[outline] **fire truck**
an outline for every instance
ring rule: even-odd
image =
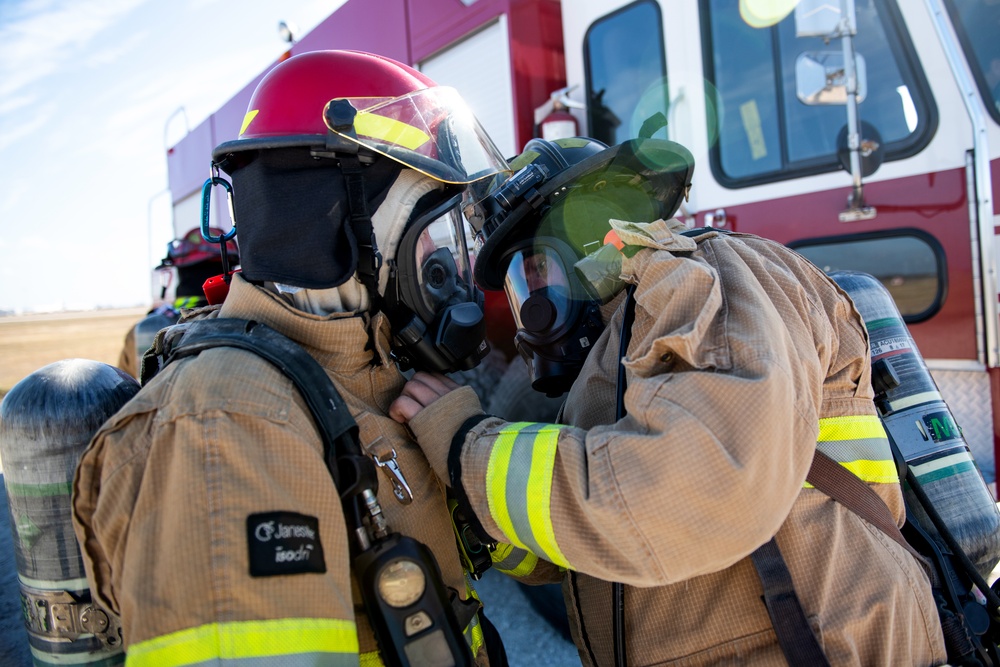
[[[513,156],[531,137],[590,136],[612,144],[650,132],[688,146],[697,161],[693,189],[680,214],[689,227],[708,226],[762,235],[793,247],[826,271],[851,270],[872,274],[888,289],[994,494],[996,452],[1000,433],[1000,358],[994,188],[1000,177],[1000,4],[997,0],[560,0],[349,0],[290,48],[288,55],[331,47],[377,52],[418,68],[440,84],[457,87],[502,151]],[[236,137],[251,94],[262,73],[167,152],[174,230],[179,234],[200,223],[202,190],[213,146]],[[223,197],[214,197],[213,224],[226,229],[230,221]]]

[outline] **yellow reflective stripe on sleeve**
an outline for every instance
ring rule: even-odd
[[[841,465],[863,480],[871,483],[894,484],[899,483],[898,471],[893,461],[883,461],[858,460],[847,462],[841,462]]]
[[[467,627],[463,632],[466,642],[474,656],[478,654],[479,649],[484,645],[485,641],[482,627],[478,611]],[[482,606],[482,602],[472,583],[470,576],[466,572],[465,579],[467,598],[476,599]]]
[[[886,435],[883,425],[879,417],[875,415],[848,416],[823,418],[819,419],[819,435],[817,440],[822,442],[829,441],[862,440],[860,439],[878,438],[885,439]]]
[[[415,150],[430,140],[429,136],[422,130],[397,120],[371,113],[360,112],[355,116],[354,128],[358,136],[370,137],[411,150]]]
[[[511,544],[527,550],[559,566],[571,567],[558,546],[551,521],[551,487],[559,432],[563,426],[522,422],[509,425],[501,430],[494,442],[487,468],[486,481],[489,507],[492,517]]]
[[[507,507],[507,475],[511,455],[518,430],[527,424],[521,423],[515,423],[502,430],[494,441],[488,464],[486,477],[487,497],[490,513],[500,530],[514,543],[522,548],[526,548],[523,543],[516,541],[516,532],[512,524]]]
[[[477,654],[479,649],[484,643],[484,636],[479,617],[477,613],[463,632],[464,639],[469,647],[473,656]]]
[[[526,576],[532,573],[538,564],[538,557],[530,552],[507,544],[500,543],[491,555],[494,567],[499,571],[515,577]]]
[[[183,630],[131,645],[127,652],[127,666],[179,667],[213,661],[218,664],[237,665],[241,662],[280,657],[282,664],[292,666],[314,664],[318,661],[333,665],[356,665],[358,661],[358,641],[356,627],[353,621],[332,619],[292,618],[275,620],[216,623]]]
[[[384,667],[384,665],[377,650],[360,654],[360,667]]]
[[[898,475],[884,427],[877,415],[855,415],[851,416],[824,418],[819,420],[819,434],[817,438],[817,448],[864,481],[876,484],[894,484],[899,482]],[[804,487],[812,489],[812,485],[805,483]]]

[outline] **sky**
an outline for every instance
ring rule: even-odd
[[[302,36],[333,12],[344,0],[0,0],[0,314],[130,307],[151,304],[150,271],[159,261],[172,234],[165,151],[198,125],[288,49],[278,32],[279,21],[291,22]]]

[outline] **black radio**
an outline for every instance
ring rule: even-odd
[[[461,560],[472,578],[478,580],[492,565],[492,554],[496,548],[496,543],[484,542],[480,540],[471,524],[462,511],[457,500],[449,494],[448,499],[448,505],[451,516]]]
[[[393,532],[355,557],[354,568],[361,587],[365,608],[378,642],[382,658],[389,667],[463,667],[473,665],[473,655],[462,634],[462,626],[452,602],[458,599],[457,594],[449,596],[443,584],[439,567],[428,548],[416,540]],[[462,604],[469,610],[467,622],[480,606],[474,599]]]

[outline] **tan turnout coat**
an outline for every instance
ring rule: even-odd
[[[622,297],[567,398],[561,420],[573,426],[559,429],[549,473],[528,480],[527,514],[535,516],[536,537],[551,529],[547,553],[559,555],[569,569],[562,581],[574,637],[584,665],[612,666],[611,581],[624,582],[628,665],[785,665],[763,602],[761,587],[748,555],[775,534],[805,611],[832,665],[932,665],[946,660],[942,634],[926,573],[910,554],[877,529],[804,482],[817,444],[819,419],[874,415],[867,333],[853,304],[832,281],[806,260],[775,243],[749,235],[709,232],[693,240],[670,231],[675,224],[659,221],[622,236],[625,243],[647,247],[623,261],[623,277],[637,285],[635,319],[627,352],[626,418],[614,423]],[[487,533],[503,542],[512,541],[499,524],[511,521],[497,509],[504,502],[513,517],[516,500],[496,493],[507,469],[499,467],[503,429],[524,428],[487,417],[467,433],[460,458],[462,487]],[[466,389],[423,409],[410,426],[429,452],[476,411]],[[886,478],[872,484],[901,525],[905,514],[898,480]],[[536,439],[532,464],[542,456]]]
[[[303,399],[286,376],[253,353],[233,348],[216,348],[170,364],[100,430],[81,460],[74,488],[74,519],[95,599],[121,615],[127,649],[164,637],[183,637],[186,630],[262,620],[324,619],[344,622],[354,640],[354,658],[329,664],[356,664],[358,651],[364,665],[377,648],[350,570],[347,529],[340,500],[324,461],[320,436]],[[389,403],[398,395],[404,379],[387,356],[387,324],[379,317],[376,351],[383,363],[373,367],[363,318],[346,316],[319,317],[294,310],[277,296],[235,277],[220,316],[261,321],[299,343],[324,367],[345,400],[360,429],[361,448],[386,459],[393,451],[414,498],[409,506],[399,503],[381,472],[378,496],[391,529],[416,538],[431,548],[442,571],[445,584],[467,597],[466,577],[459,560],[443,488],[405,428],[385,416]],[[324,553],[326,571],[252,578],[248,571],[248,515],[286,510],[318,518],[318,538]],[[479,651],[479,663],[486,664],[485,651]]]

